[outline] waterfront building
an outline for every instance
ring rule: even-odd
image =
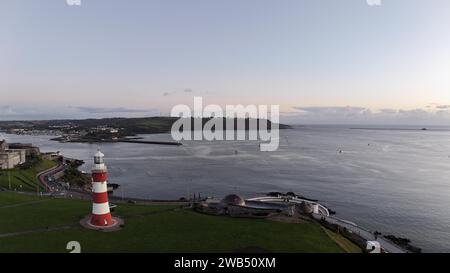
[[[10,152],[7,151],[0,153],[0,163],[1,169],[12,169],[14,168],[21,163],[20,159],[21,159],[20,153],[14,152]]]
[[[292,216],[294,213],[294,206],[291,204],[280,204],[263,202],[253,201],[248,201],[241,197],[235,194],[226,195],[222,200],[216,199],[208,199],[199,202],[194,205],[194,209],[199,212],[216,215],[228,215],[232,217],[260,218],[264,218],[277,215],[281,215]]]
[[[235,194],[226,195],[223,199],[210,198],[196,202],[194,202],[194,209],[203,213],[218,215],[228,215],[234,217],[262,218],[280,215],[292,217],[295,216],[308,216],[315,215],[330,216],[330,211],[324,206],[318,203],[317,200],[311,200],[302,198],[292,193],[293,194],[269,194],[268,196],[245,199]]]
[[[25,150],[26,152],[26,157],[36,158],[41,155],[40,150],[38,147],[36,147],[29,143],[9,143],[8,146],[9,149],[16,150]]]
[[[2,152],[6,150],[7,148],[8,150],[8,145],[6,141],[4,140],[0,140],[0,152]]]
[[[1,140],[3,141],[0,141],[0,169],[12,169],[16,167],[17,165],[22,164],[26,162],[26,150],[24,149],[13,149],[5,140]]]
[[[19,163],[17,164],[22,164],[26,162],[26,150],[24,149],[8,149],[7,152],[12,154],[16,154],[15,156],[19,155]]]

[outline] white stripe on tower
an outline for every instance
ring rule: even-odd
[[[102,193],[107,192],[107,183],[105,182],[101,183],[95,182],[93,182],[92,192],[95,193]]]
[[[106,214],[110,212],[109,207],[109,203],[107,202],[103,203],[99,203],[101,204],[93,203],[93,209],[92,213],[96,215],[102,215]]]

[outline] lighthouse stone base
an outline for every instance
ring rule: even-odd
[[[124,225],[124,220],[120,218],[116,217],[112,217],[112,224],[108,226],[98,226],[91,224],[91,219],[92,215],[88,215],[80,221],[80,224],[84,227],[88,229],[101,231],[108,232],[118,231],[118,230],[122,229],[123,223]]]

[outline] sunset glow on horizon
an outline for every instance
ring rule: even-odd
[[[81,118],[89,117],[166,115],[175,104],[190,104],[194,96],[202,96],[207,103],[223,105],[228,104],[280,104],[283,116],[293,123],[345,123],[347,117],[349,123],[410,123],[419,118],[420,122],[447,125],[450,121],[450,2],[437,0],[427,1],[412,0],[382,1],[381,5],[368,5],[366,1],[233,0],[221,1],[195,0],[174,0],[134,1],[112,0],[82,1],[80,6],[70,6],[64,1],[36,1],[16,0],[3,4],[0,10],[0,120],[14,119]],[[100,99],[102,109],[92,109]]]

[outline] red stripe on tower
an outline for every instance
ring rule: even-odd
[[[108,193],[106,192],[102,192],[104,193],[93,193],[93,202],[99,204],[105,203],[108,202]]]
[[[107,186],[107,168],[103,161],[104,155],[99,150],[94,157],[94,166],[92,169],[92,185],[93,199],[92,214],[90,222],[91,225],[104,227],[113,225],[113,220],[110,212],[108,199]]]
[[[92,173],[92,178],[94,182],[100,182],[107,181],[108,177],[107,173],[106,172],[104,173]]]

